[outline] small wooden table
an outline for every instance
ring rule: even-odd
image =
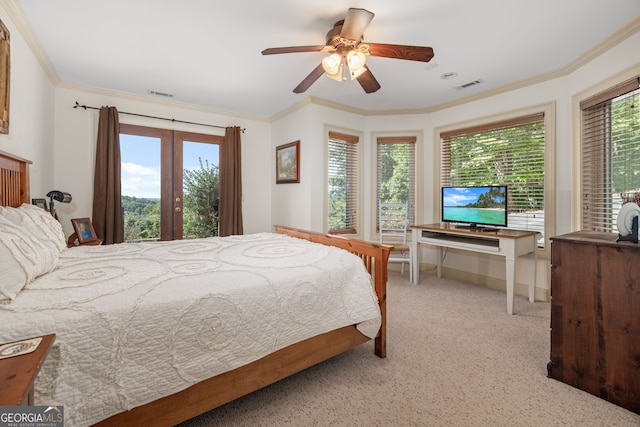
[[[77,237],[77,233],[75,232],[71,234],[67,240],[67,247],[70,248],[77,246],[81,246],[85,245],[90,246],[101,245],[103,241],[102,239],[98,239],[93,241],[82,243],[80,243]]]
[[[13,406],[34,405],[34,381],[48,353],[51,346],[55,339],[55,334],[41,336],[42,340],[38,346],[33,352],[21,355],[0,359],[0,406]]]

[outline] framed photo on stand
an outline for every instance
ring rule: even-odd
[[[79,218],[71,219],[72,224],[74,228],[78,242],[82,245],[100,240],[98,239],[90,218]]]

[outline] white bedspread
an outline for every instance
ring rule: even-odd
[[[358,257],[342,250],[278,234],[263,233],[250,235],[196,240],[78,247],[61,252],[59,268],[31,282],[12,303],[0,306],[0,338],[5,342],[56,332],[56,341],[36,382],[36,405],[64,405],[66,426],[86,426],[112,415],[174,393],[202,380],[249,363],[277,350],[315,335],[356,323],[361,332],[373,339],[380,327],[380,313],[369,275]]]

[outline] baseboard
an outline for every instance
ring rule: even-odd
[[[442,276],[499,291],[506,292],[506,280],[455,269],[446,267],[442,267]],[[535,301],[550,302],[550,289],[535,287]],[[528,297],[528,284],[516,282],[514,291],[516,295],[521,296]],[[431,264],[420,264],[420,274],[431,274],[436,275],[436,266]]]

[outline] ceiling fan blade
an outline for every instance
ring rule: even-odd
[[[288,53],[309,52],[313,52],[322,51],[325,47],[323,44],[318,46],[298,46],[286,47],[268,48],[262,51],[262,55],[281,54]]]
[[[370,71],[368,67],[365,67],[366,71],[356,78],[359,83],[366,93],[373,93],[380,89],[381,87],[379,83]]]
[[[372,43],[366,43],[369,47],[369,51],[370,55],[375,56],[424,62],[428,62],[433,58],[434,54],[432,47],[411,46],[390,44]]]
[[[292,91],[295,93],[302,93],[306,91],[325,71],[321,63]]]
[[[375,15],[373,13],[361,8],[349,8],[341,30],[340,37],[358,42],[362,39],[363,33]]]

